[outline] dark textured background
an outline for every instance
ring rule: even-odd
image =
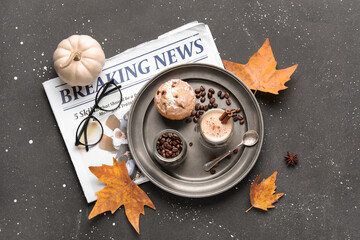
[[[60,1],[0,0],[1,31],[0,44],[1,63],[0,78],[1,119],[0,180],[0,239],[265,239],[359,239],[360,203],[359,177],[360,131],[360,76],[359,72],[360,54],[360,2],[355,0],[252,1],[108,1]],[[146,215],[140,218],[140,237],[126,220],[123,207],[113,215],[107,214],[90,221],[87,218],[94,204],[87,204],[42,86],[43,82],[56,76],[52,62],[52,55],[58,43],[72,34],[89,34],[101,43],[107,58],[184,24],[195,20],[201,21],[209,25],[222,58],[245,64],[269,36],[279,69],[298,63],[299,67],[287,85],[288,89],[275,96],[258,92],[256,96],[262,109],[266,133],[262,152],[255,166],[248,176],[233,189],[214,197],[203,199],[187,199],[168,194],[149,182],[141,186],[157,207],[156,211],[146,208]],[[269,213],[254,209],[247,213],[243,212],[250,206],[249,197],[250,184],[260,172],[266,178],[276,170],[280,171],[276,183],[278,187],[277,191],[286,193]],[[300,161],[295,168],[286,166],[283,157],[287,151],[298,153]]]

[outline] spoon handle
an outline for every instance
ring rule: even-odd
[[[207,171],[211,171],[209,170],[215,166],[215,165],[221,161],[230,154],[233,150],[239,147],[244,143],[242,141],[241,143],[234,148],[234,149],[230,150],[222,155],[209,162],[204,165],[204,170]]]

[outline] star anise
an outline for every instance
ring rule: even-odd
[[[294,165],[298,162],[297,155],[298,154],[293,155],[289,152],[286,153],[289,155],[285,156],[284,155],[285,159],[286,163],[287,161],[287,165],[291,164],[292,166],[296,166]]]

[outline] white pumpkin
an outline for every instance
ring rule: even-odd
[[[105,55],[100,44],[96,40],[89,36],[85,35],[73,35],[68,38],[60,42],[53,56],[54,66],[57,73],[62,80],[72,86],[85,86],[91,84],[101,72],[105,62]]]

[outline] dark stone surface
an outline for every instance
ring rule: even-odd
[[[1,27],[0,48],[1,55],[0,88],[1,109],[0,190],[0,239],[219,239],[358,239],[360,235],[359,225],[360,215],[359,165],[360,143],[360,76],[359,72],[360,54],[360,2],[355,0],[348,1],[314,0],[288,1],[193,1],[19,1],[2,0],[0,4]],[[234,188],[220,195],[204,199],[187,199],[168,194],[149,182],[141,186],[157,207],[156,211],[146,208],[146,215],[140,218],[140,237],[127,221],[122,207],[113,215],[108,213],[89,221],[87,217],[94,205],[86,202],[41,83],[56,76],[52,62],[52,54],[59,42],[70,35],[78,33],[91,35],[101,43],[108,58],[125,50],[193,20],[198,20],[209,25],[222,58],[246,64],[250,56],[261,46],[268,36],[280,69],[298,63],[299,67],[287,85],[288,89],[276,96],[258,92],[256,95],[263,112],[266,134],[262,152],[256,165],[247,177]],[[261,172],[266,178],[276,170],[280,171],[276,183],[278,187],[277,191],[287,193],[269,212],[253,209],[247,213],[243,212],[250,206],[249,197],[250,184]],[[299,154],[299,164],[295,167],[287,167],[283,157],[287,151]]]

